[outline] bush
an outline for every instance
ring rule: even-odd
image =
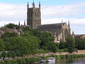
[[[25,59],[22,59],[22,64],[26,64],[26,63]]]
[[[30,59],[29,58],[25,58],[26,64],[30,63]]]
[[[18,64],[22,64],[22,60],[21,59],[17,59]]]

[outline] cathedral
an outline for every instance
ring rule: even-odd
[[[37,8],[36,9],[35,4],[33,1],[33,7],[31,8],[29,8],[29,4],[27,4],[27,26],[28,24],[30,28],[33,29],[38,29],[39,31],[43,31],[50,32],[55,38],[54,42],[58,42],[57,43],[61,41],[65,41],[65,40],[69,33],[70,35],[71,33],[69,32],[71,32],[70,28],[70,24],[69,21],[67,25],[66,21],[64,24],[63,21],[61,23],[49,24],[45,25],[41,25],[41,10],[40,12],[41,8],[41,4],[39,2],[39,7]]]

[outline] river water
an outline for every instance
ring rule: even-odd
[[[75,59],[60,59],[55,61],[57,62],[53,63],[35,63],[38,64],[85,64],[85,58],[77,58]]]

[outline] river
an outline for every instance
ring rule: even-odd
[[[85,58],[77,58],[75,59],[64,59],[56,60],[56,62],[54,63],[35,63],[38,64],[85,64]],[[33,62],[33,64],[34,64],[34,63]]]

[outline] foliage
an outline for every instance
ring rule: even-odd
[[[60,41],[59,45],[59,49],[64,49],[65,47],[65,43],[66,42]]]
[[[54,42],[49,42],[47,46],[48,48],[47,49],[52,52],[57,52],[57,48]]]
[[[5,47],[4,41],[1,39],[0,40],[0,50],[3,51]]]
[[[3,33],[1,36],[2,39],[13,37],[17,37],[19,35],[17,33],[13,32],[11,33],[7,31],[8,32]]]
[[[68,35],[66,39],[66,47],[69,51],[71,54],[75,49],[75,45],[73,37],[70,35]]]
[[[11,23],[4,26],[5,27],[12,29],[15,27],[17,28],[15,29],[17,29],[21,28],[17,25]]]
[[[8,59],[9,58],[11,57],[11,53],[9,51],[7,54]]]
[[[31,30],[27,25],[23,30],[24,32],[27,31],[31,31]]]
[[[2,54],[0,54],[0,60],[2,58]]]
[[[3,51],[2,55],[3,59],[3,61],[6,56],[7,55],[5,51]]]

